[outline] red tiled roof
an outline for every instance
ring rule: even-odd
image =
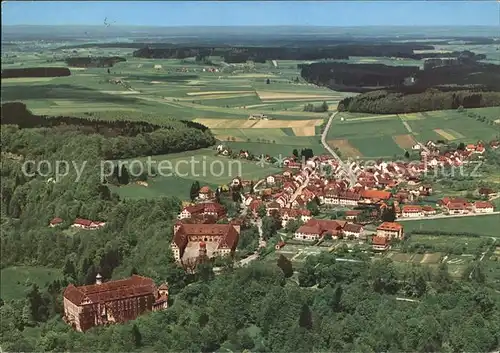
[[[208,186],[205,186],[201,187],[199,192],[202,193],[206,193],[204,194],[209,193],[213,191],[208,187]]]
[[[360,233],[362,230],[363,226],[358,224],[351,223],[347,223],[344,227],[343,230],[347,232]]]
[[[349,210],[345,212],[345,215],[348,216],[356,216],[362,213],[362,211],[360,210]]]
[[[86,219],[77,218],[76,220],[75,218],[74,224],[82,225],[83,226],[87,226],[87,227],[91,225],[93,221]]]
[[[233,249],[238,242],[239,234],[232,224],[181,224],[173,236],[173,242],[181,249],[185,247],[188,241],[189,235],[214,235],[221,236],[221,239],[219,243],[219,247],[229,248]]]
[[[383,230],[394,231],[398,231],[402,229],[404,227],[400,224],[395,222],[383,222],[378,228],[377,226],[377,230]]]
[[[423,211],[427,212],[431,212],[436,210],[431,206],[423,206]]]
[[[372,244],[375,245],[387,245],[388,243],[388,239],[384,237],[373,236],[372,239]]]
[[[418,205],[404,205],[402,208],[402,212],[407,213],[415,213],[420,212],[422,211],[422,207]]]
[[[475,207],[478,208],[493,208],[493,204],[489,202],[483,201],[476,201],[474,204]]]
[[[50,221],[51,226],[52,225],[56,225],[59,224],[63,222],[63,219],[58,217],[55,218]]]
[[[390,199],[391,195],[391,193],[387,191],[377,190],[364,190],[361,192],[361,196],[364,198],[375,199],[379,199],[386,200]]]
[[[93,303],[101,303],[114,300],[150,295],[154,295],[155,287],[153,280],[149,278],[136,275],[134,275],[129,278],[120,280],[106,282],[101,284],[97,284],[77,287],[71,284],[64,290],[64,297],[76,305],[80,305],[83,301],[88,299]]]

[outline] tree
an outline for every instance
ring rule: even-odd
[[[392,206],[384,208],[381,218],[384,222],[394,222],[396,219],[396,212],[395,207],[393,204]]]
[[[465,144],[462,142],[460,142],[457,147],[457,150],[461,150],[461,151],[465,150]]]
[[[142,336],[140,331],[136,324],[133,324],[132,329],[132,335],[134,344],[136,348],[139,348],[142,344]]]
[[[291,219],[286,223],[285,230],[289,233],[295,233],[297,230],[303,223],[300,219]]]
[[[292,153],[295,158],[299,158],[299,153],[297,149],[293,149],[293,152]]]
[[[125,185],[126,185],[129,183],[130,179],[129,173],[126,166],[123,164],[122,163],[121,167],[118,180],[120,184]]]
[[[71,279],[75,280],[76,278],[76,271],[75,267],[73,263],[74,262],[69,259],[67,259],[64,266],[63,271],[63,275]]]
[[[314,199],[307,204],[307,208],[311,213],[314,217],[315,216],[319,214],[319,209],[318,204]]]
[[[257,214],[259,218],[264,218],[267,214],[267,210],[265,204],[260,204],[257,209]]]
[[[294,272],[293,267],[293,266],[290,260],[286,258],[283,254],[280,254],[280,255],[277,261],[277,264],[283,272],[285,276],[285,278],[288,278],[292,276]]]
[[[198,181],[196,181],[192,183],[190,191],[190,197],[191,201],[195,201],[199,194],[200,186]]]
[[[270,80],[268,77],[266,80],[266,84],[270,84]]]
[[[265,240],[269,239],[276,234],[278,228],[277,221],[276,219],[272,217],[267,216],[262,218],[262,233]]]
[[[27,296],[27,302],[29,306],[31,318],[35,321],[39,322],[42,321],[46,321],[48,317],[48,311],[46,305],[43,300],[38,287],[36,284],[33,284],[31,289]]]
[[[312,329],[313,325],[312,318],[312,314],[310,309],[308,305],[307,304],[303,304],[300,313],[299,322],[299,326],[304,328],[308,330]]]
[[[323,102],[320,108],[320,111],[325,112],[327,112],[329,109],[329,107],[326,101],[323,101]]]
[[[408,151],[405,151],[405,155],[404,153],[405,157],[405,158],[409,159],[410,157],[410,155]]]

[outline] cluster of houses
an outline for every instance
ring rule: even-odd
[[[106,223],[101,221],[95,221],[81,218],[76,218],[70,227],[88,230],[96,230],[102,228],[106,225]],[[58,217],[54,217],[49,223],[49,227],[56,227],[61,226],[64,222],[63,218]]]

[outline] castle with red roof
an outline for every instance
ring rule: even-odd
[[[168,306],[168,285],[164,284],[157,288],[151,278],[135,275],[125,279],[106,282],[102,283],[102,277],[99,273],[96,277],[96,283],[92,285],[78,286],[71,284],[67,286],[63,293],[64,315],[64,320],[76,330],[82,332],[96,326],[117,323],[122,323],[136,318],[140,315],[150,311],[165,310]]]

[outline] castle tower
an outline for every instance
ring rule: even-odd
[[[98,285],[102,284],[102,277],[100,273],[99,272],[96,276],[96,285]]]
[[[207,254],[206,243],[202,241],[201,243],[200,241],[199,248],[199,257],[205,257]]]

